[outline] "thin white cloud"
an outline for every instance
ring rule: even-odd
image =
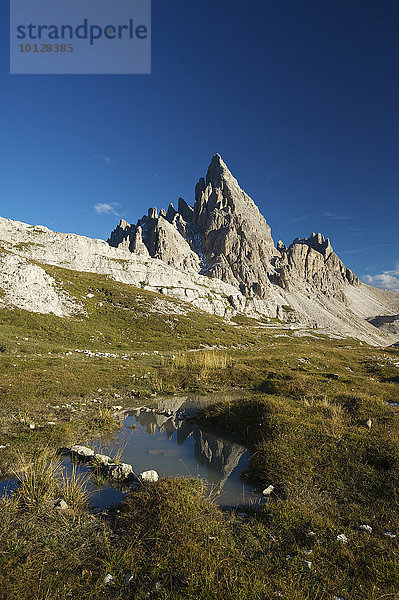
[[[93,206],[93,207],[95,211],[98,215],[110,215],[119,216],[119,213],[115,210],[119,203],[110,203],[112,204],[104,203],[99,203]]]
[[[294,222],[306,220],[311,219],[309,218],[315,219],[326,218],[324,219],[343,220],[351,220],[357,217],[354,215],[347,215],[330,212],[326,212],[322,213],[310,215],[308,214],[298,216],[290,219],[289,222]]]
[[[329,218],[336,220],[350,220],[356,218],[354,215],[348,215],[340,214],[329,212],[325,212],[320,215],[320,217]]]
[[[386,271],[382,273],[372,276],[367,274],[364,279],[366,284],[372,285],[376,287],[385,289],[391,291],[399,292],[399,265],[397,268],[391,271]]]
[[[358,253],[370,251],[371,248],[377,248],[390,247],[395,244],[389,243],[387,244],[376,244],[370,245],[367,247],[348,250],[344,250],[339,252],[340,255],[356,254]]]
[[[105,155],[101,154],[94,154],[93,157],[97,162],[104,164],[109,167],[114,163],[114,160],[111,158]]]

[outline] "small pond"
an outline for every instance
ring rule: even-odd
[[[232,506],[256,504],[262,501],[259,491],[241,481],[240,474],[248,468],[249,454],[246,448],[227,436],[206,430],[193,423],[191,419],[205,403],[215,402],[215,397],[207,398],[192,396],[182,396],[160,399],[150,405],[131,409],[120,413],[121,428],[111,439],[94,441],[91,443],[81,442],[98,452],[113,457],[118,456],[120,462],[132,464],[135,474],[152,469],[156,470],[161,477],[172,476],[186,476],[202,479],[206,484],[211,498],[220,505]],[[121,500],[132,488],[131,484],[124,487],[117,483],[101,482],[91,480],[88,487],[91,494],[90,503],[94,508],[103,509]],[[76,468],[79,473],[90,473],[90,467],[80,463]],[[12,481],[0,483],[0,494],[3,487],[12,489],[16,484]],[[67,471],[72,470],[72,464],[69,458],[64,458],[64,464]]]

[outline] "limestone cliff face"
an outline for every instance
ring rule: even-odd
[[[314,291],[343,300],[343,291],[346,285],[358,285],[358,279],[342,262],[334,252],[329,241],[320,234],[313,234],[307,239],[296,239],[287,249],[281,241],[274,247],[270,227],[251,198],[242,190],[220,156],[216,154],[212,159],[205,179],[201,178],[196,186],[194,207],[190,207],[183,199],[179,199],[177,211],[170,203],[168,210],[161,209],[159,216],[155,208],[149,209],[148,215],[139,220],[136,225],[129,225],[124,219],[111,235],[109,244],[119,248],[127,248],[133,253],[160,259],[172,266],[187,272],[199,273],[225,282],[239,289],[243,297],[267,299],[273,296],[273,286],[290,291],[298,287],[311,287]]]
[[[279,286],[290,291],[294,290],[297,286],[307,285],[330,296],[342,295],[343,288],[348,284],[357,286],[360,282],[353,272],[347,268],[334,252],[329,240],[319,233],[313,233],[309,238],[297,239],[286,249],[280,242],[278,246],[280,257],[275,263],[276,270],[275,281]]]
[[[148,215],[139,220],[136,225],[131,225],[122,219],[120,224],[112,233],[108,241],[114,247],[128,248],[135,253],[143,252],[142,241],[151,257],[160,259],[174,267],[197,272],[223,281],[239,288],[242,294],[248,297],[255,296],[262,298],[267,297],[271,286],[270,276],[275,272],[271,260],[276,253],[271,235],[271,229],[251,198],[243,191],[219,155],[214,155],[205,178],[201,178],[195,189],[195,198],[194,207],[190,207],[183,199],[179,199],[177,211],[171,203],[167,211],[161,210],[159,217],[155,208],[150,209]],[[140,244],[137,244],[137,233],[141,227]]]
[[[219,155],[215,155],[212,160],[205,180],[201,178],[196,187],[192,223],[194,229],[198,231],[201,237],[201,246],[204,262],[203,271],[206,275],[217,278],[240,287],[243,294],[247,296],[256,295],[260,297],[266,297],[270,288],[270,275],[273,271],[270,260],[275,253],[271,230],[253,201],[241,188]]]

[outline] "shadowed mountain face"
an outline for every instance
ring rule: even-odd
[[[153,208],[134,226],[123,220],[112,233],[108,241],[111,246],[127,248],[133,253],[143,256],[158,258],[179,269],[199,273],[221,280],[234,286],[246,297],[269,298],[273,284],[288,290],[299,285],[311,285],[327,294],[337,295],[345,284],[358,285],[358,279],[340,260],[333,251],[329,241],[320,234],[313,234],[309,239],[295,240],[288,249],[280,242],[275,249],[270,227],[251,198],[243,191],[220,156],[216,154],[212,159],[205,179],[201,178],[195,188],[195,200],[193,208],[180,198],[177,211],[171,203],[167,211]]]

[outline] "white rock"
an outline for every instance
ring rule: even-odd
[[[363,524],[359,526],[359,530],[368,532],[369,533],[373,532],[372,531],[372,527],[366,524]]]
[[[104,583],[107,585],[112,584],[114,580],[114,578],[111,574],[107,574],[104,578]]]
[[[302,561],[304,566],[309,570],[311,570],[312,566],[312,562],[310,561],[304,560]]]
[[[67,504],[62,498],[58,498],[54,503],[53,507],[58,510],[64,510],[68,509],[68,505]]]
[[[269,485],[268,487],[263,490],[263,496],[270,496],[271,494],[274,490],[275,489],[273,485]]]
[[[76,455],[81,458],[89,458],[94,456],[94,451],[90,448],[78,445],[75,445],[71,447],[71,454]]]
[[[384,535],[390,538],[396,538],[396,534],[393,533],[389,531],[387,532],[385,532]]]
[[[139,480],[143,483],[154,483],[158,481],[159,477],[158,473],[154,470],[148,470],[150,471],[145,471],[139,474]]]
[[[338,539],[336,540],[342,543],[348,543],[348,538],[343,534],[339,534],[336,539]]]
[[[129,464],[122,463],[120,464],[110,464],[105,466],[105,474],[109,477],[113,479],[120,480],[124,480],[133,477],[133,467]]]
[[[95,453],[92,460],[100,465],[105,466],[113,463],[112,459],[108,456],[101,454],[99,454]]]

